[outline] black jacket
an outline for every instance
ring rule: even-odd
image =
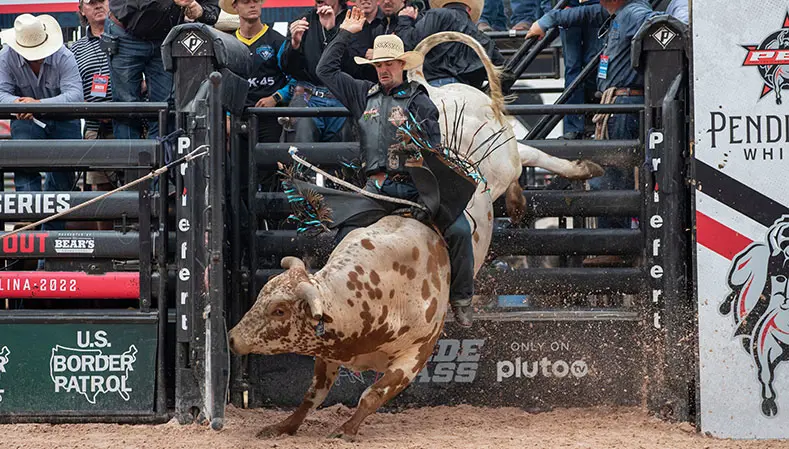
[[[126,31],[140,39],[154,41],[163,40],[173,27],[185,21],[183,10],[171,0],[110,0],[110,11],[123,25]],[[220,9],[218,5],[218,0],[196,0],[203,7],[203,14],[197,21],[213,26],[218,20]]]
[[[290,31],[288,33],[281,63],[284,71],[298,81],[305,81],[317,86],[326,85],[316,73],[316,68],[321,57],[328,44],[333,40],[339,29],[339,25],[343,22],[347,10],[343,10],[335,17],[335,26],[330,30],[325,30],[321,24],[316,9],[312,9],[307,14],[299,16],[296,20],[303,18],[308,21],[309,27],[302,37],[301,46],[297,49],[292,48]]]
[[[495,65],[504,65],[504,59],[492,40],[483,33],[479,31],[463,7],[459,5],[450,5],[442,8],[432,9],[425,12],[423,16],[416,21],[406,16],[399,16],[396,34],[403,40],[406,50],[413,50],[420,41],[433,34],[448,31],[454,31],[469,35],[475,39],[485,48],[488,55]],[[482,62],[471,48],[461,43],[444,43],[431,50],[425,58],[424,73],[427,80],[453,77],[464,83],[480,88],[487,77]]]

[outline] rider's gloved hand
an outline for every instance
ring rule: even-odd
[[[425,207],[424,209],[415,206],[411,206],[410,211],[413,218],[423,223],[427,224],[431,224],[432,220],[429,212],[427,211],[425,205],[420,199],[418,202],[421,206]]]

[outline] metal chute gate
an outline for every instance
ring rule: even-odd
[[[278,162],[289,163],[288,143],[256,143],[259,116],[307,117],[348,114],[343,108],[238,109],[245,95],[245,47],[229,36],[195,23],[173,29],[165,44],[165,66],[175,74],[175,109],[156,104],[40,108],[33,113],[70,113],[74,116],[150,114],[184,132],[172,142],[172,155],[156,140],[45,143],[20,141],[0,141],[0,166],[9,171],[17,167],[62,167],[127,169],[141,175],[206,144],[210,155],[176,168],[173,183],[163,181],[115,196],[68,219],[116,219],[116,231],[86,231],[96,248],[86,256],[101,274],[79,264],[69,267],[77,272],[50,274],[66,280],[96,279],[101,285],[94,297],[103,301],[105,288],[118,289],[118,277],[137,277],[140,301],[130,309],[83,311],[35,309],[35,293],[25,293],[25,308],[0,312],[0,348],[10,347],[5,373],[0,370],[0,421],[105,420],[139,422],[164,419],[173,407],[180,422],[209,420],[214,428],[222,427],[226,400],[243,407],[298,404],[311,376],[311,359],[298,356],[229,356],[225,331],[239,321],[284,255],[300,255],[319,268],[331,250],[330,238],[308,239],[281,225],[289,212],[285,195],[268,187],[258,175],[275,173]],[[636,44],[647,76],[646,105],[509,106],[510,116],[602,112],[640,112],[643,138],[632,141],[575,141],[529,140],[524,142],[556,156],[640,169],[640,191],[587,192],[579,182],[567,190],[524,189],[531,219],[559,216],[559,229],[499,226],[495,230],[490,257],[560,255],[563,266],[555,268],[482,269],[478,288],[489,301],[471,330],[461,330],[449,322],[429,364],[395,404],[433,405],[438,404],[512,405],[529,408],[642,403],[673,418],[688,419],[693,412],[693,362],[673,343],[693,333],[691,317],[688,188],[686,184],[688,85],[685,26],[662,18],[643,27]],[[294,144],[310,162],[329,168],[356,156],[358,142]],[[377,374],[343,372],[327,401],[352,403]],[[579,256],[603,254],[632,255],[642,262],[631,268],[582,268]],[[638,230],[586,229],[587,216],[638,217]],[[84,389],[80,376],[108,385],[109,374],[126,379],[127,391]],[[96,373],[103,359],[135,364],[133,370]],[[9,407],[18,391],[49,402],[27,401],[27,408]],[[663,27],[677,36],[664,47],[651,35]],[[123,258],[140,261],[133,271],[121,271],[111,261]],[[41,374],[35,382],[13,383],[11,372]],[[33,220],[41,215],[0,215],[6,221]],[[27,258],[58,257],[49,245],[42,253],[28,253]],[[68,193],[75,204],[93,193]],[[16,112],[17,106],[1,106],[0,115]],[[18,272],[0,272],[3,284]],[[50,231],[45,241],[66,238]],[[231,138],[224,138],[228,111]],[[133,363],[129,352],[132,339],[136,352]]]

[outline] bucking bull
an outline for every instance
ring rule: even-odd
[[[342,366],[355,371],[375,370],[384,374],[363,393],[353,416],[331,435],[335,437],[353,438],[364,419],[408,386],[425,365],[441,332],[448,308],[450,273],[448,254],[441,236],[417,220],[389,215],[368,227],[352,231],[334,250],[323,268],[312,276],[299,258],[287,257],[282,260],[283,273],[270,280],[259,293],[256,303],[228,335],[231,348],[237,354],[269,354],[294,353],[316,357],[312,384],[298,409],[282,422],[264,428],[257,436],[269,436],[295,433],[309,411],[323,403]],[[572,162],[556,158],[516,142],[511,128],[503,115],[504,101],[497,72],[480,45],[474,39],[459,33],[447,32],[429,36],[415,49],[425,54],[437,45],[447,42],[461,42],[472,47],[484,62],[487,71],[491,97],[470,86],[454,83],[436,89],[427,83],[420,67],[409,72],[409,79],[424,85],[438,109],[443,138],[453,133],[461,139],[460,148],[478,148],[482,142],[505,128],[501,138],[507,142],[482,161],[479,168],[487,182],[480,184],[466,211],[476,225],[474,240],[475,273],[482,265],[492,237],[493,213],[492,202],[506,193],[508,213],[516,220],[526,204],[518,181],[523,165],[543,167],[568,178],[588,178],[602,173],[600,166],[587,162]],[[464,132],[450,128],[457,113],[462,111]],[[475,154],[466,154],[473,161]]]

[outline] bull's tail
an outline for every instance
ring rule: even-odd
[[[493,64],[482,45],[472,37],[458,32],[441,32],[432,35],[423,40],[416,46],[415,51],[419,52],[425,55],[433,48],[443,43],[456,42],[465,44],[474,50],[481,60],[485,68],[487,74],[489,86],[489,94],[492,101],[491,108],[496,120],[504,125],[504,108],[505,98],[502,92],[501,83],[501,70]],[[418,75],[424,76],[420,68],[416,69]]]

